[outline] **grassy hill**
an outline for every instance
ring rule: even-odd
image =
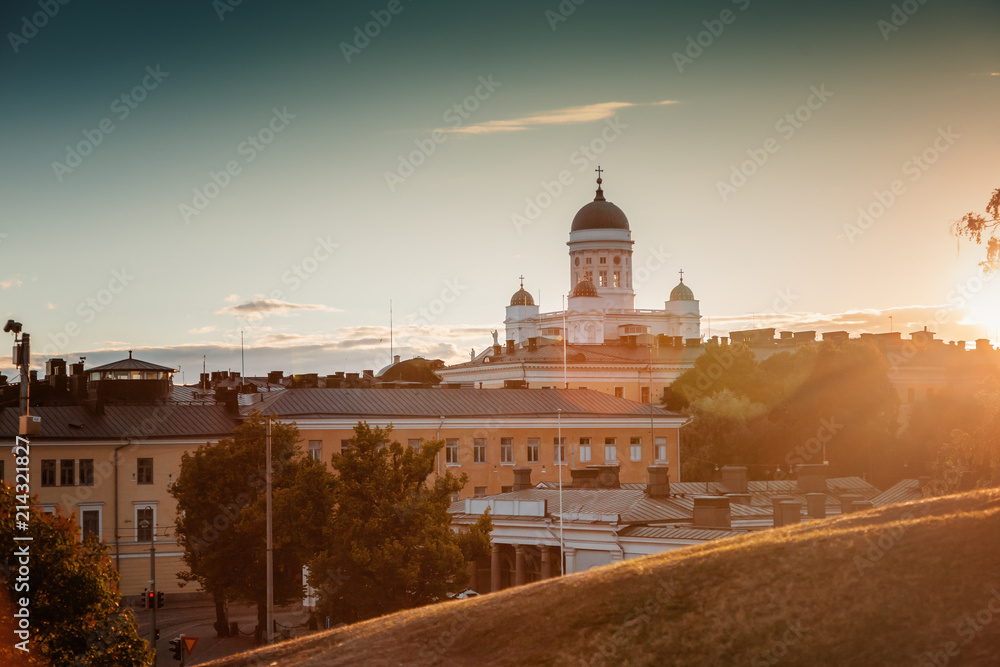
[[[407,611],[211,663],[218,667],[278,664],[284,666],[357,665],[754,665],[1000,665],[1000,490],[990,490],[921,501],[715,542],[480,597]]]

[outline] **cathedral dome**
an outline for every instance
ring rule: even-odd
[[[510,302],[510,306],[533,306],[535,305],[531,294],[525,290],[522,288],[512,295]]]
[[[682,300],[691,301],[695,300],[693,292],[688,286],[683,283],[683,277],[681,277],[679,284],[673,288],[670,294],[669,301],[675,301]]]
[[[572,223],[571,232],[593,229],[620,229],[629,230],[629,223],[627,217],[621,209],[605,199],[601,186],[603,179],[597,178],[598,187],[594,201],[587,204],[578,211]]]
[[[584,278],[575,287],[572,293],[572,296],[577,297],[595,297],[599,296],[597,289],[593,282]]]

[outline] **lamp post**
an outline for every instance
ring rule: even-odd
[[[269,414],[266,424],[266,512],[266,583],[267,587],[266,612],[266,618],[267,626],[265,635],[267,644],[273,644],[273,608],[274,600],[272,521],[272,501],[271,430],[271,418]]]
[[[561,434],[561,408],[557,410],[557,417],[558,431],[557,436],[559,459],[557,462],[558,469],[559,491],[560,537],[560,560],[561,558],[560,570],[563,575],[565,574],[565,555],[563,526],[564,522],[563,513],[563,495],[562,472],[564,461],[564,447]]]
[[[155,657],[156,645],[156,607],[157,601],[155,567],[155,523],[150,519],[144,518],[140,523],[141,528],[149,528],[150,532],[150,586],[151,596],[148,601],[150,606],[151,614],[150,641]],[[148,505],[143,508],[152,516],[153,508]]]

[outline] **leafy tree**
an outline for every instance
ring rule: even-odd
[[[4,595],[0,596],[0,611],[7,620],[13,618],[14,602],[26,597],[30,599],[30,650],[54,665],[85,665],[113,667],[148,664],[152,658],[147,642],[139,637],[135,618],[131,611],[123,607],[118,586],[119,576],[112,563],[106,544],[92,537],[81,542],[76,520],[59,514],[50,515],[33,508],[28,510],[29,532],[16,531],[17,505],[31,505],[20,501],[11,486],[0,483],[0,542],[7,546],[5,558],[2,562]],[[19,640],[11,630],[0,643],[0,661],[4,664],[36,664],[14,646]],[[21,558],[15,554],[22,545],[28,547],[30,572],[26,582],[17,581]],[[14,542],[14,536],[29,534],[33,540]],[[29,585],[28,591],[18,589],[25,583]]]
[[[1000,268],[1000,214],[1000,188],[994,190],[990,199],[986,206],[986,216],[971,212],[966,214],[957,222],[953,224],[953,231],[957,236],[967,238],[978,244],[982,244],[985,236],[986,252],[986,259],[979,265],[987,272],[992,272]]]
[[[321,593],[317,612],[338,622],[350,623],[396,611],[431,603],[463,589],[468,580],[467,562],[489,552],[489,533],[493,528],[488,514],[466,535],[453,532],[448,511],[452,494],[462,490],[467,476],[457,478],[449,472],[428,485],[427,478],[434,471],[436,458],[443,445],[440,441],[423,443],[418,451],[390,439],[391,428],[385,430],[358,423],[350,447],[332,457],[332,467],[338,472],[333,491],[336,507],[324,531],[325,548],[310,565]]]
[[[169,491],[178,502],[177,534],[188,570],[178,575],[184,582],[195,581],[216,600],[218,635],[227,635],[226,601],[242,601],[258,605],[258,639],[266,624],[266,612],[265,419],[256,411],[228,438],[183,455],[180,475]],[[285,604],[302,598],[301,568],[320,545],[319,537],[325,517],[332,511],[332,476],[323,464],[302,453],[298,445],[299,433],[294,424],[272,423],[272,524],[275,604]]]
[[[1000,486],[1000,382],[992,377],[975,396],[974,400],[981,413],[981,418],[951,432],[950,438],[937,449],[932,469],[934,483],[930,485],[931,492],[937,495],[952,493],[974,487],[991,487]]]
[[[796,464],[822,461],[825,450],[834,475],[859,474],[885,466],[881,459],[894,439],[896,419],[896,394],[888,380],[886,364],[875,347],[854,341],[843,344],[822,343],[799,347],[794,351],[775,354],[758,363],[752,351],[742,346],[714,346],[674,383],[674,394],[693,397],[685,411],[693,418],[682,434],[683,467],[688,478],[711,480],[717,467],[727,464],[747,465],[753,478],[768,478],[780,468],[785,474]]]

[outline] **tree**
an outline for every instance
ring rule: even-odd
[[[147,642],[139,637],[135,618],[131,611],[123,607],[118,586],[119,576],[113,566],[106,544],[92,537],[81,541],[76,519],[58,514],[47,514],[34,508],[18,511],[18,506],[30,505],[9,486],[0,482],[0,542],[8,546],[2,565],[4,593],[0,609],[6,619],[13,619],[14,603],[29,598],[30,640],[27,647],[54,665],[86,665],[111,667],[149,664],[152,658]],[[19,640],[11,631],[0,643],[0,661],[4,664],[22,664],[23,653],[14,646]],[[28,551],[26,576],[20,573],[21,557],[15,554],[25,546]],[[27,512],[28,531],[16,530],[18,517],[22,520]],[[31,535],[32,541],[14,541],[15,536]]]
[[[938,447],[932,467],[933,482],[930,486],[930,491],[937,496],[977,487],[994,487],[1000,485],[1000,382],[994,377],[986,381],[974,398],[975,405],[980,411],[979,418],[953,430],[949,439]]]
[[[979,264],[988,274],[1000,268],[1000,226],[1000,188],[994,190],[990,199],[986,206],[986,216],[971,212],[966,214],[957,222],[952,224],[953,232],[960,237],[965,237],[979,244],[983,244],[985,235],[986,253],[986,259]]]
[[[425,442],[418,450],[390,440],[391,428],[385,430],[359,422],[348,448],[332,457],[332,467],[338,472],[334,486],[335,509],[324,530],[325,547],[309,566],[321,595],[317,612],[338,622],[351,623],[392,612],[435,602],[463,589],[468,582],[467,562],[489,552],[489,534],[493,524],[486,514],[464,537],[452,531],[449,510],[452,494],[462,490],[467,476],[457,478],[449,471],[428,484],[442,442]]]
[[[180,474],[169,490],[178,503],[177,534],[188,569],[178,575],[185,583],[195,581],[216,600],[216,631],[221,636],[227,635],[226,601],[242,601],[258,605],[258,639],[266,624],[265,419],[256,411],[234,431],[234,436],[183,455]],[[294,424],[272,423],[272,450],[274,603],[283,604],[303,598],[302,568],[318,547],[321,528],[332,507],[332,476],[322,463],[313,459],[298,448],[299,433]]]

